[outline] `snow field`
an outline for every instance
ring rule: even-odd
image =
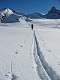
[[[28,27],[24,22],[25,26],[21,25],[17,26],[17,28],[14,24],[11,28],[10,25],[11,24],[5,24],[8,26],[0,26],[0,79],[3,80],[40,80],[40,79],[37,73],[36,69],[36,65],[34,59],[34,57],[32,52],[33,46],[32,48],[33,36],[33,30],[32,32],[30,28],[25,28]]]
[[[43,26],[39,28],[35,28],[35,32],[38,43],[40,50],[39,48],[40,52],[39,54],[38,54],[42,62],[43,66],[48,74],[50,76],[51,80],[60,80],[60,60],[59,55],[60,57],[59,51],[60,53],[60,49],[59,45],[60,47],[59,43],[60,39],[60,34],[59,36],[60,32],[60,29],[56,28],[49,28],[49,25],[48,28],[42,28]],[[52,26],[54,26],[53,24]],[[53,23],[53,22],[52,21],[52,23]],[[45,24],[45,26],[46,26],[46,25]]]
[[[44,68],[44,65],[43,67],[42,62],[39,56],[40,53],[39,50],[38,44],[35,32],[34,30],[34,36],[33,40],[34,48],[34,53],[33,51],[34,55],[34,58],[37,65],[37,71],[39,76],[41,80],[51,80],[46,71]]]
[[[36,39],[35,38],[37,49],[37,55],[41,62],[43,67],[45,70],[47,74],[50,78],[52,80],[60,80],[60,57],[59,59],[60,55],[59,53],[60,51],[60,46],[59,48],[60,44],[59,46],[60,36],[60,19],[49,19],[51,20],[47,19],[35,19],[37,20],[32,20],[34,21],[30,22],[34,24],[34,28]],[[42,80],[44,80],[44,75],[42,74],[41,76],[41,68],[39,72],[39,69],[38,72],[39,76],[43,79]],[[40,68],[39,66],[41,66],[36,63],[38,66]],[[37,62],[39,63],[39,59]],[[35,55],[36,57],[36,54]],[[42,77],[43,75],[43,78]]]
[[[60,46],[59,48],[60,44],[59,45],[60,38],[60,34],[59,36],[60,32],[59,29],[54,29],[56,30],[52,29],[39,29],[41,30],[36,30],[36,33],[37,37],[40,47],[40,49],[45,53],[43,54],[47,54],[43,56],[46,56],[46,59],[48,59],[48,62],[51,61],[50,63],[51,64],[55,67],[55,70],[57,68],[58,69],[57,71],[59,72],[60,72],[60,71],[59,71],[60,69],[59,69],[58,68],[60,67],[57,67],[58,66],[60,66],[59,64],[60,60],[59,58],[60,54],[59,52],[60,50]],[[51,56],[51,57],[50,58],[50,56]],[[54,58],[53,59],[53,57],[54,57]],[[52,59],[53,60],[51,60],[51,59]],[[55,62],[54,63],[54,61],[55,61]],[[53,63],[54,64],[52,64],[52,63]],[[57,64],[58,65],[56,65],[56,64]],[[55,65],[55,66],[54,66],[54,65]]]
[[[56,19],[57,20],[50,19],[52,20],[47,19],[33,20],[32,22],[28,23],[21,19],[20,22],[12,23],[0,23],[0,79],[3,80],[60,80],[60,43],[59,45],[60,39],[60,20]],[[32,31],[30,27],[31,23],[35,24],[34,25],[34,30]]]

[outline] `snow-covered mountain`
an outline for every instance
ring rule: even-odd
[[[50,11],[49,10],[47,14],[37,13],[26,14],[12,10],[11,10],[8,8],[0,9],[0,16],[1,22],[8,23],[17,22],[21,21],[19,20],[22,19],[26,21],[31,21],[33,19],[44,19],[42,18],[49,19],[60,19],[60,10],[59,10],[54,7],[52,7]]]
[[[1,22],[6,23],[10,23],[17,22],[21,21],[19,20],[22,19],[26,21],[30,21],[32,20],[28,17],[29,16],[23,13],[12,10],[8,8],[2,8],[4,9],[0,9],[0,18]]]
[[[38,19],[44,18],[44,14],[40,13],[33,13],[31,14],[27,14],[27,18],[30,18],[35,19],[33,18]]]
[[[13,10],[8,9],[10,8],[3,8],[5,9],[1,9],[0,12],[0,16],[1,22],[8,23],[15,22],[19,22],[19,18],[22,17],[22,14],[18,14],[18,13],[13,11]]]
[[[16,15],[14,15],[13,11],[7,8],[2,9],[0,10],[0,14],[1,22],[13,22],[17,21],[18,16]]]
[[[49,12],[47,13],[52,14],[60,15],[60,10],[59,10],[54,7],[53,6]]]
[[[54,7],[53,6],[49,12],[48,10],[48,12],[45,16],[46,18],[51,19],[60,19],[60,10],[59,10]]]
[[[50,19],[60,19],[60,10],[59,10],[54,7],[52,7],[50,11],[49,10],[47,14],[37,13],[27,14],[27,18],[38,19],[43,19],[41,18]]]

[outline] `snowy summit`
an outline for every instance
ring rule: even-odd
[[[2,23],[8,23],[19,22],[21,20],[19,19],[24,19],[26,21],[31,21],[31,19],[60,19],[60,10],[59,10],[54,7],[52,7],[50,11],[49,10],[47,14],[43,14],[39,12],[40,13],[36,13],[26,14],[12,10],[11,10],[8,8],[0,9],[0,19]]]

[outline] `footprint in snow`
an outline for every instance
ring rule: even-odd
[[[32,68],[34,68],[33,66]]]
[[[21,47],[22,47],[22,46],[21,45]]]
[[[18,54],[18,52],[15,52],[15,54]]]
[[[50,48],[49,50],[46,51],[51,52]]]
[[[45,47],[45,42],[44,45]]]
[[[46,44],[45,42],[44,44]]]
[[[31,51],[30,49],[29,51]]]
[[[45,46],[45,45],[44,44],[44,46]]]
[[[60,65],[60,63],[57,64]]]
[[[41,39],[42,39],[42,38],[41,37]]]
[[[30,54],[31,56],[31,53]]]
[[[50,52],[51,52],[50,48],[49,51]]]
[[[25,42],[24,41],[24,43],[25,43]]]
[[[18,77],[17,76],[13,74],[12,77],[12,79],[10,80],[17,80]]]
[[[44,40],[43,39],[43,41],[44,41]]]

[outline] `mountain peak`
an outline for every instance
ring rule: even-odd
[[[4,9],[0,9],[0,14],[2,15],[6,14],[7,15],[13,14],[13,11],[8,8],[2,8]]]
[[[50,14],[55,14],[60,15],[60,10],[57,9],[53,6],[49,12],[47,13]]]
[[[56,9],[54,6],[50,9],[53,10],[55,11]]]
[[[57,9],[53,6],[49,12],[47,13],[57,13]]]
[[[53,6],[49,12],[47,14],[37,13],[26,14],[12,10],[8,8],[6,8],[0,9],[0,18],[2,22],[16,22],[20,21],[20,19],[24,18],[24,20],[29,21],[31,21],[31,19],[44,19],[42,18],[49,19],[60,19],[60,10],[57,9]]]
[[[9,14],[13,14],[13,11],[8,8],[7,7],[5,11]]]

